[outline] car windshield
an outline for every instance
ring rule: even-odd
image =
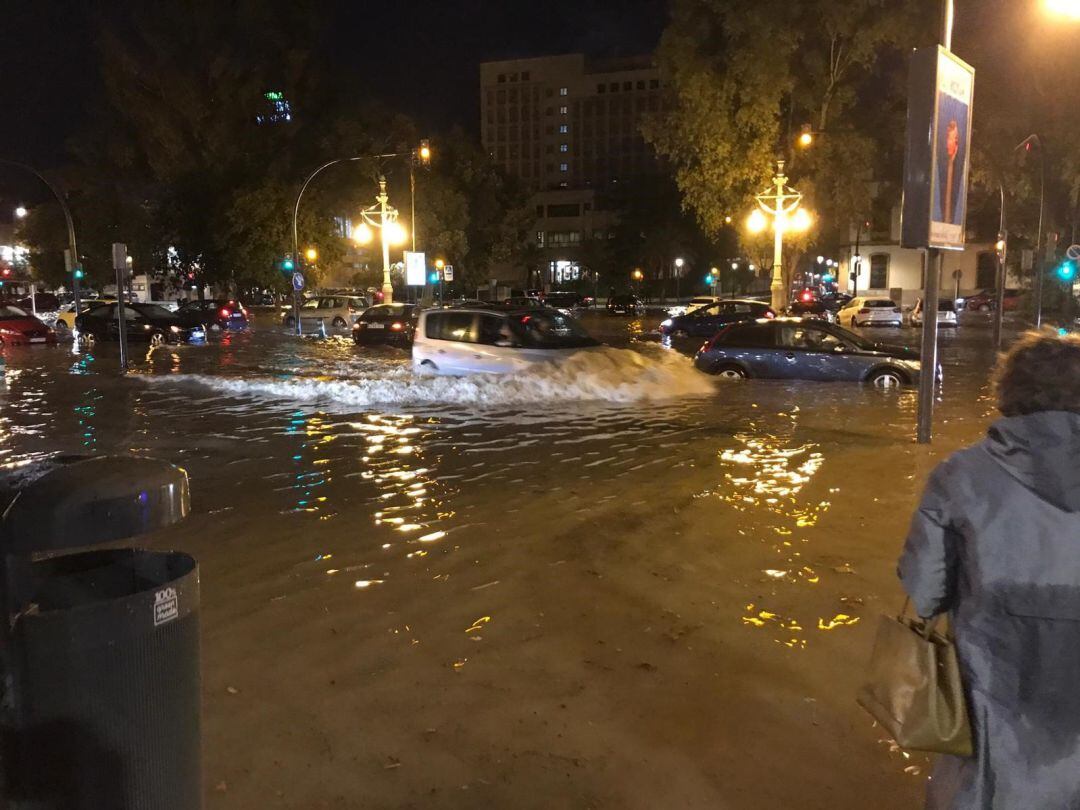
[[[598,345],[575,320],[557,312],[537,311],[510,318],[511,330],[523,347],[551,349],[570,348]]]
[[[412,305],[396,304],[391,305],[379,306],[370,308],[361,315],[360,320],[368,322],[399,320],[408,318],[411,315]]]
[[[888,299],[871,299],[864,302],[862,306],[869,308],[895,308],[897,305],[892,301]]]
[[[11,305],[0,305],[0,320],[9,320],[29,317],[29,314],[24,310],[19,307]]]
[[[939,311],[946,312],[955,311],[955,305],[954,301],[950,300],[940,300],[938,307]]]
[[[873,349],[875,346],[874,342],[868,340],[848,330],[838,326],[830,325],[828,331],[840,337],[846,342],[853,344],[859,348],[865,350]]]
[[[545,299],[545,303],[551,306],[565,306],[577,303],[579,296],[573,293],[551,293]]]
[[[623,295],[619,295],[621,296],[616,296],[611,299],[612,303],[617,304],[632,304],[635,302],[635,298],[633,296]]]

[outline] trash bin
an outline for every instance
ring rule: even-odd
[[[201,696],[198,563],[181,552],[109,548],[51,556],[29,553],[5,555],[6,593],[10,627],[3,662],[11,689],[5,720],[11,729],[4,756],[7,806],[21,810],[196,810],[202,806],[200,719]],[[187,513],[187,479],[183,470],[147,459],[94,459],[48,474],[23,491],[4,516],[5,549],[24,551],[31,512],[61,490],[65,499],[37,524],[32,546],[75,547],[88,536],[96,543],[163,526]],[[78,486],[88,474],[93,484]],[[94,525],[81,526],[92,513]]]

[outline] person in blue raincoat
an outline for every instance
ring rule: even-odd
[[[995,389],[1001,417],[991,425],[984,440],[951,456],[933,471],[913,521],[899,565],[900,580],[923,618],[948,611],[955,635],[973,731],[975,753],[971,758],[940,757],[928,786],[927,808],[1018,810],[1080,810],[1080,337],[1031,331],[999,362]]]

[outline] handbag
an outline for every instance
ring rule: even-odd
[[[906,615],[910,600],[906,600],[899,616],[881,616],[870,661],[867,682],[858,692],[857,702],[886,729],[900,747],[911,750],[971,757],[973,751],[971,727],[955,644],[952,638],[936,630],[940,616],[925,620]]]

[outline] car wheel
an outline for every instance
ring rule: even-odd
[[[747,377],[745,370],[738,366],[729,364],[717,367],[713,374],[723,379],[736,380],[741,380]]]
[[[339,317],[335,317],[332,322],[332,326],[338,328],[342,328],[348,325],[343,318]]]
[[[868,380],[875,388],[882,390],[894,390],[907,384],[907,379],[901,372],[891,369],[879,369],[870,376]]]
[[[165,335],[161,332],[154,332],[150,337],[149,342],[150,348],[156,348],[165,344]]]
[[[988,303],[983,303],[978,306],[978,311],[982,313],[987,313],[991,311],[991,307]]]

